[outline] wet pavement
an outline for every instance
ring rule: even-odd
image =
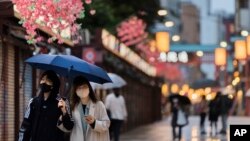
[[[172,129],[170,123],[171,119],[170,118],[166,118],[161,121],[145,126],[139,127],[135,129],[128,132],[122,134],[121,137],[120,141],[173,141],[172,136]],[[189,117],[189,125],[185,126],[182,130],[183,130],[182,140],[180,141],[229,141],[229,130],[228,128],[227,135],[223,135],[219,134],[211,136],[210,133],[210,128],[208,120],[206,120],[206,128],[207,134],[203,135],[200,135],[199,126],[199,117],[197,116],[193,116]],[[250,117],[229,117],[228,120],[228,125],[231,124],[250,124]],[[221,120],[219,117],[218,126],[218,132],[221,128]]]

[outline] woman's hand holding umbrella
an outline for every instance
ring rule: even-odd
[[[60,108],[64,116],[67,112],[66,107],[66,102],[62,99],[60,99],[58,103],[58,108]]]

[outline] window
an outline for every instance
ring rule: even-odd
[[[239,8],[248,8],[248,0],[239,0]]]

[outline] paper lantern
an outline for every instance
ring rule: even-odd
[[[157,48],[159,51],[160,52],[168,52],[169,50],[169,45],[170,47],[169,42],[169,33],[167,32],[157,32],[156,35],[156,44]]]
[[[176,84],[172,84],[171,88],[171,92],[174,93],[178,93],[179,91],[179,86]]]
[[[236,59],[241,60],[245,60],[247,57],[247,53],[246,42],[243,40],[239,40],[235,41],[235,49],[234,47],[235,51],[235,55],[234,53]]]
[[[226,48],[216,48],[215,51],[215,65],[220,66],[225,66],[226,65],[227,55]]]
[[[246,42],[247,50],[247,56],[250,56],[250,36],[249,34],[246,38]]]
[[[163,84],[161,88],[162,94],[163,95],[166,97],[167,95],[168,97],[168,85],[167,84]]]

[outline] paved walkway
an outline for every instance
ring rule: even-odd
[[[121,137],[121,141],[172,141],[172,131],[170,123],[171,118],[167,118],[163,120],[146,126],[139,127],[135,129],[128,132],[122,134]],[[199,117],[197,116],[191,116],[193,117],[189,117],[189,122],[191,123],[187,126],[183,128],[183,137],[181,141],[228,141],[228,134],[226,135],[221,135],[219,134],[215,136],[210,136],[210,129],[208,121],[206,121],[206,125],[207,135],[200,135],[199,126]],[[229,117],[228,122],[228,124],[250,124],[250,117]],[[221,125],[220,118],[219,119],[218,126],[218,130],[222,129],[221,128]]]

